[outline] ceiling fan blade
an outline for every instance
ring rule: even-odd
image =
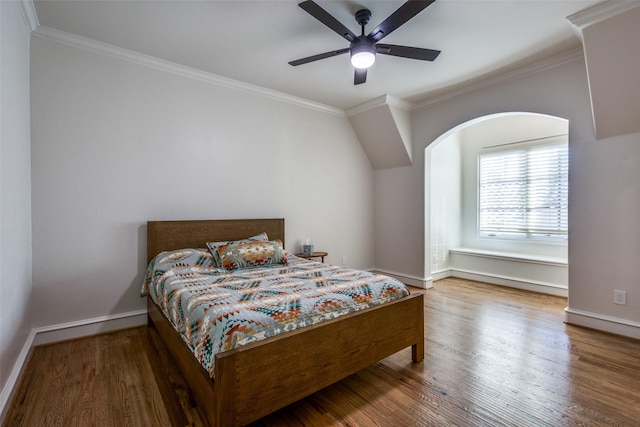
[[[311,0],[307,0],[299,4],[299,6],[322,23],[347,40],[347,41],[352,42],[357,39],[357,36],[335,18],[317,4]]]
[[[430,61],[434,61],[441,52],[442,51],[414,47],[384,44],[377,43],[376,46],[376,52],[382,54],[413,59]]]
[[[356,85],[361,84],[366,82],[367,73],[367,69],[361,69],[357,68],[355,69],[354,80],[354,85]]]
[[[436,0],[430,0],[428,1],[408,1],[401,6],[371,32],[367,37],[369,39],[376,42],[389,35],[393,31],[405,23],[423,10]]]
[[[304,58],[289,62],[289,65],[296,66],[323,59],[339,55],[345,53],[349,52],[350,48],[343,48],[345,49],[336,50],[323,53]]]

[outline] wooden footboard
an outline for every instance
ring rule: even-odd
[[[155,326],[159,334],[172,356],[186,380],[201,411],[212,427],[215,427],[216,407],[214,403],[216,401],[215,392],[215,383],[212,381],[207,372],[198,362],[196,358],[164,315],[159,307],[153,301],[151,297],[147,297],[148,316],[149,320],[149,326]]]
[[[153,322],[187,380],[198,403],[212,427],[245,425],[294,402],[358,371],[408,346],[412,346],[412,358],[414,362],[422,362],[424,355],[424,307],[422,294],[416,294],[388,303],[273,337],[216,355],[215,380],[211,380],[153,301],[148,297],[149,318]]]

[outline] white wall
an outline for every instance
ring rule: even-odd
[[[0,423],[11,390],[21,364],[19,358],[27,356],[23,351],[31,329],[31,315],[30,306],[32,287],[31,262],[31,207],[29,97],[29,33],[17,1],[0,1],[0,137]]]
[[[317,250],[329,251],[326,261],[339,265],[346,254],[349,266],[363,268],[373,267],[373,170],[346,118],[189,78],[41,39],[32,40],[33,278],[36,295],[36,325],[55,324],[144,309],[139,290],[145,269],[147,220],[282,217],[286,218],[286,247],[297,252],[303,239],[311,237]]]
[[[595,141],[588,140],[574,148],[571,153],[570,191],[569,292],[569,319],[594,328],[601,328],[603,320],[619,324],[611,332],[629,335],[629,321],[634,328],[630,335],[640,338],[640,250],[640,224],[638,220],[640,209],[640,133]],[[612,303],[614,289],[627,291],[627,306],[617,305]]]
[[[463,163],[464,141],[461,141],[461,132],[456,132],[444,139],[425,154],[427,163],[431,166],[425,173],[430,173],[430,188],[426,189],[431,198],[431,209],[429,213],[431,221],[431,244],[431,275],[446,271],[445,277],[447,276],[451,266],[449,252],[450,248],[457,248],[462,246],[462,219],[463,197],[462,189],[463,175]]]
[[[554,68],[430,104],[414,112],[413,145],[413,166],[375,172],[376,224],[376,266],[429,279],[430,239],[430,233],[420,234],[431,228],[429,216],[425,221],[424,211],[430,211],[430,201],[424,199],[424,185],[430,185],[428,176],[424,176],[424,148],[447,131],[472,119],[492,114],[511,111],[535,112],[569,119],[570,167],[569,223],[570,227],[569,254],[569,308],[593,314],[606,322],[609,317],[620,320],[632,334],[637,332],[640,322],[640,263],[636,262],[640,255],[640,231],[635,214],[640,210],[640,168],[636,167],[640,152],[639,134],[596,141],[593,133],[587,77],[583,60],[573,60]],[[612,303],[613,289],[627,289],[628,305],[618,307]]]

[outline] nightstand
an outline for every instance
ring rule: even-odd
[[[326,252],[313,252],[313,253],[309,255],[301,253],[294,254],[296,255],[296,256],[307,259],[317,258],[321,258],[321,262],[324,263],[324,258],[329,254]]]

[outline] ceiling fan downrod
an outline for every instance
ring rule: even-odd
[[[362,36],[366,35],[365,34],[365,29],[364,29],[370,20],[372,14],[370,10],[368,9],[361,9],[356,12],[355,17],[357,23],[361,26],[362,32]]]

